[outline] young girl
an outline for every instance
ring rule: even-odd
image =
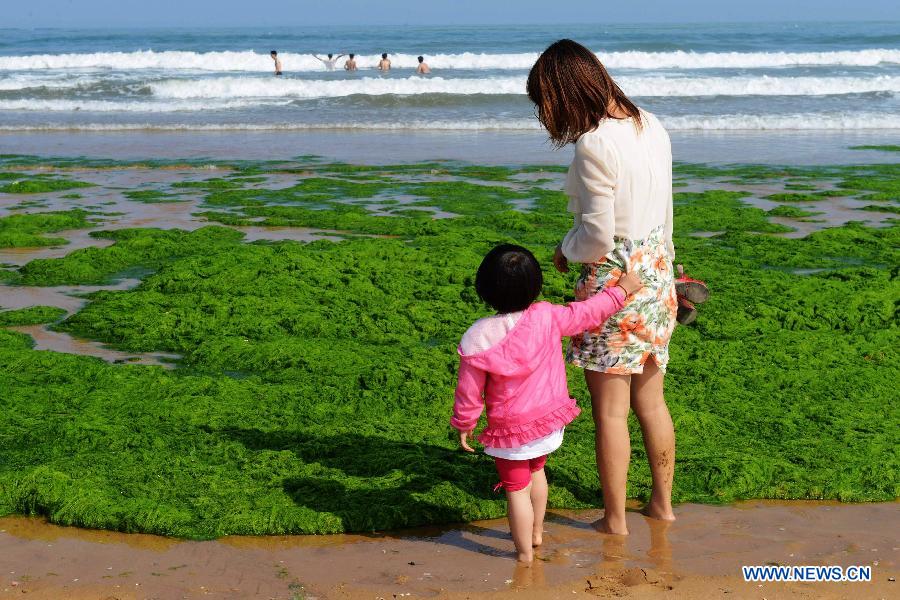
[[[519,246],[504,244],[493,248],[484,258],[478,270],[475,283],[477,294],[498,313],[479,320],[464,335],[459,347],[460,361],[459,376],[451,425],[459,431],[461,447],[466,451],[473,452],[468,442],[486,403],[488,426],[477,438],[493,458],[508,501],[508,518],[519,561],[533,561],[533,548],[541,544],[548,490],[544,471],[547,455],[561,446],[564,427],[581,412],[568,392],[561,339],[599,325],[624,306],[626,298],[643,287],[634,274],[626,274],[601,292],[584,301],[561,306],[544,302],[534,303],[543,285],[541,269],[531,252]]]

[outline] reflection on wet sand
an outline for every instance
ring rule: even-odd
[[[677,509],[678,522],[660,523],[631,510],[627,515],[630,537],[599,534],[591,527],[601,511],[554,511],[548,517],[545,540],[532,567],[515,563],[506,520],[479,522],[461,526],[358,535],[312,536],[230,537],[204,542],[58,527],[33,518],[11,517],[0,519],[0,559],[5,570],[0,575],[0,597],[25,590],[31,598],[132,598],[131,591],[140,590],[137,597],[190,598],[204,596],[290,598],[301,588],[307,597],[364,598],[401,596],[553,598],[585,595],[608,597],[720,597],[723,589],[736,592],[732,597],[759,597],[758,586],[738,579],[742,564],[873,564],[876,581],[866,586],[875,598],[891,596],[888,578],[897,576],[896,534],[887,524],[898,522],[900,503],[854,505],[833,503],[752,501],[732,506],[683,505]],[[795,593],[823,597],[853,596],[853,591],[836,584],[802,584]],[[793,597],[792,588],[782,584],[761,591],[781,597]]]

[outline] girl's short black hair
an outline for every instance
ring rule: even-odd
[[[475,283],[476,290],[480,298],[500,313],[516,312],[526,309],[534,302],[541,292],[543,281],[541,269],[533,254],[524,247],[511,244],[502,244],[493,248],[484,258],[477,272]]]

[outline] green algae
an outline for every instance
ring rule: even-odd
[[[778,193],[769,195],[764,198],[779,202],[814,202],[823,200],[824,197],[812,194],[796,193]]]
[[[202,248],[201,252],[217,253],[224,247],[239,242],[244,235],[231,229],[216,227],[205,227],[191,232],[178,230],[132,229],[92,232],[92,237],[116,240],[114,245],[107,248],[90,247],[79,249],[60,259],[35,259],[19,269],[16,282],[23,285],[49,286],[71,284],[81,285],[110,283],[128,270],[151,271],[182,256],[198,253],[197,246]]]
[[[892,205],[866,205],[857,209],[859,210],[877,212],[900,214],[900,207]]]
[[[58,321],[66,315],[66,311],[57,307],[43,306],[34,306],[23,309],[9,310],[0,312],[0,327],[38,325]]]
[[[185,201],[177,195],[166,193],[156,189],[141,189],[139,190],[129,190],[124,192],[123,195],[131,200],[147,203],[163,203]]]
[[[793,206],[780,205],[766,212],[771,216],[788,217],[792,217],[796,218],[805,217],[821,214],[819,211],[809,211]]]
[[[860,145],[856,146],[851,146],[850,149],[861,150],[873,150],[889,152],[900,152],[900,145]]]
[[[86,357],[30,351],[27,337],[0,329],[0,389],[10,390],[0,420],[0,452],[0,511],[42,515],[57,523],[204,538],[223,535],[359,531],[502,516],[506,504],[490,491],[496,478],[489,457],[459,452],[447,424],[455,380],[457,340],[474,320],[488,313],[472,289],[475,270],[485,250],[504,240],[532,247],[545,269],[544,299],[571,301],[575,273],[564,276],[548,267],[553,247],[571,223],[564,194],[536,188],[517,190],[474,182],[335,183],[318,173],[312,185],[287,190],[209,189],[206,199],[209,218],[232,224],[276,224],[324,228],[395,238],[354,237],[338,243],[244,243],[240,233],[218,226],[189,232],[142,229],[98,233],[116,241],[109,247],[80,249],[63,258],[33,261],[14,273],[18,282],[33,285],[104,283],[140,269],[144,281],[134,290],[95,292],[86,306],[59,325],[62,330],[132,351],[169,351],[182,355],[178,369],[110,364]],[[679,259],[714,291],[695,325],[675,330],[666,391],[679,439],[674,496],[679,501],[723,502],[744,498],[829,498],[849,501],[894,500],[900,491],[896,429],[900,411],[893,401],[898,377],[899,225],[871,228],[855,223],[792,240],[765,234],[788,231],[742,201],[743,193],[715,191],[676,194],[675,241]],[[551,507],[594,507],[599,501],[589,409],[567,429],[566,443],[550,460]],[[373,189],[358,185],[376,185],[378,202],[391,193],[422,196],[422,203],[462,216],[436,220],[425,214],[377,216],[344,200],[371,198]],[[647,500],[651,476],[639,435],[634,435],[628,496]],[[407,175],[450,166],[366,167],[345,172]],[[570,388],[585,410],[588,396],[579,370],[570,369]],[[710,240],[690,236],[698,231],[724,231]],[[510,210],[514,200],[532,203],[526,212]],[[854,172],[835,168],[833,178]]]
[[[47,237],[45,234],[66,230],[90,227],[92,223],[88,220],[88,212],[81,210],[75,210],[11,215],[0,218],[0,248],[54,246],[67,243],[66,239],[55,237]]]
[[[683,192],[674,194],[674,217],[679,223],[681,232],[724,231],[749,231],[775,233],[791,231],[791,228],[770,222],[766,217],[766,212],[761,209],[747,207],[740,199],[749,195],[743,192],[735,192],[716,190],[701,192]]]
[[[43,193],[59,191],[77,188],[91,187],[95,184],[60,178],[51,178],[43,176],[31,176],[30,178],[13,180],[9,183],[4,184],[0,184],[0,193],[23,194]]]

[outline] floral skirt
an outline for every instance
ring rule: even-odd
[[[584,332],[571,338],[566,355],[567,362],[588,370],[616,374],[629,374],[642,373],[645,361],[652,356],[661,370],[665,371],[669,359],[668,344],[676,323],[677,303],[672,262],[667,252],[662,227],[658,227],[644,240],[616,240],[615,248],[598,262],[584,265],[575,289],[576,300],[584,300],[606,287],[614,286],[625,270],[639,274],[644,287],[629,300],[624,308],[598,327]]]

